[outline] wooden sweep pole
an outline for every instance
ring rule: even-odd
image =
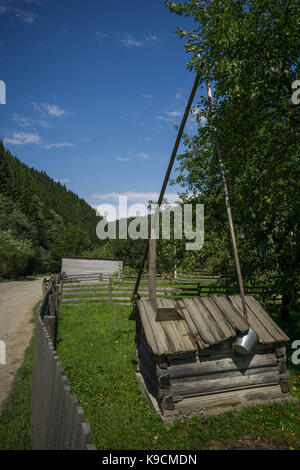
[[[156,240],[157,239],[153,238],[153,233],[151,233],[151,237],[149,240],[149,299],[156,299]]]
[[[226,207],[230,230],[235,260],[237,276],[239,285],[242,305],[243,313],[247,320],[247,313],[244,289],[241,271],[238,252],[235,235],[230,203],[229,198],[227,185],[225,175],[223,162],[219,142],[218,131],[214,123],[213,128],[219,164],[223,187]],[[215,108],[213,96],[211,87],[209,79],[206,70],[204,70],[205,79],[206,83],[208,96],[210,105],[212,120],[215,121]]]
[[[192,91],[191,92],[182,120],[170,159],[169,163],[163,183],[157,204],[159,206],[162,204],[165,192],[168,182],[173,165],[175,160],[179,145],[183,132],[189,113],[199,82],[200,76],[199,71],[196,76]],[[149,247],[149,239],[148,239],[144,254],[139,270],[135,286],[133,291],[132,298],[133,303],[135,303],[141,278],[145,264],[148,255]],[[155,246],[154,249],[155,252]]]

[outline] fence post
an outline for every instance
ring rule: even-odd
[[[45,327],[53,343],[54,349],[56,345],[56,316],[44,316],[43,320],[44,322]]]
[[[112,302],[112,278],[110,275],[109,282],[109,290],[108,294],[109,302]]]
[[[43,296],[44,296],[47,290],[47,281],[45,277],[42,282],[42,290]]]
[[[56,316],[56,302],[55,295],[56,294],[53,293],[49,294],[48,303],[50,316]]]
[[[199,281],[197,286],[198,292],[198,296],[200,297],[201,296],[201,292],[202,286],[201,286]]]

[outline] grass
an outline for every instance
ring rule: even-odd
[[[32,422],[31,407],[32,385],[33,371],[35,335],[33,335],[30,344],[25,353],[24,362],[18,370],[15,377],[11,390],[2,410],[0,417],[0,450],[30,450],[32,447]],[[34,314],[32,321],[35,323],[35,316],[39,303],[33,308]]]
[[[164,427],[159,417],[152,414],[137,386],[134,374],[134,362],[135,352],[134,335],[135,323],[127,320],[131,309],[125,306],[118,306],[117,316],[109,343],[108,338],[114,312],[114,305],[107,303],[89,303],[79,306],[62,306],[59,313],[59,319],[57,351],[70,383],[72,393],[76,394],[85,414],[85,418],[91,425],[93,442],[98,449],[124,450],[135,449],[192,450],[221,448],[225,445],[237,445],[250,440],[254,446],[271,443],[277,447],[300,449],[300,404],[290,403],[247,407],[241,411],[235,411],[207,419],[204,423],[195,417],[191,422],[178,422],[168,427]],[[291,373],[291,381],[292,393],[300,399],[300,370],[294,367]]]

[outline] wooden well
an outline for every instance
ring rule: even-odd
[[[248,312],[247,321],[243,315],[240,295],[234,296],[215,296],[186,298],[178,300],[164,299],[139,299],[130,318],[136,320],[137,367],[136,376],[142,390],[153,410],[160,414],[165,422],[171,421],[180,415],[194,411],[205,416],[252,404],[293,399],[289,393],[288,373],[286,365],[285,342],[290,340],[252,296],[245,296]],[[233,343],[238,333],[247,331],[249,327],[253,328],[259,336],[259,341],[251,355],[243,356],[233,351]]]

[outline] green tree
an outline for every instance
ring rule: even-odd
[[[15,238],[10,230],[6,231],[0,231],[0,276],[5,277],[11,277],[16,276],[22,274],[25,270],[30,260],[34,255],[34,251],[30,242],[26,240],[18,240]]]
[[[2,272],[14,272],[20,274],[28,274],[42,272],[56,271],[60,269],[60,257],[65,256],[80,256],[85,249],[96,249],[103,245],[96,237],[96,228],[99,218],[93,208],[89,206],[86,202],[64,186],[48,177],[45,172],[40,172],[23,164],[19,159],[13,156],[5,148],[0,138],[0,230],[6,233],[3,239],[7,246],[19,248],[18,242],[26,241],[24,248],[27,254],[29,244],[32,250],[30,259],[26,262],[16,264],[15,272],[10,267],[8,271],[3,268],[7,259],[2,249],[1,254]],[[23,272],[19,271],[23,265]]]
[[[188,32],[178,27],[177,32],[186,42],[186,51],[192,55],[187,68],[199,71],[203,83],[205,69],[213,84],[216,104],[216,121],[229,189],[243,272],[246,278],[256,278],[264,274],[265,278],[275,277],[277,291],[282,295],[282,314],[287,319],[290,308],[296,308],[297,292],[299,284],[299,224],[300,154],[299,137],[300,107],[292,104],[292,84],[299,74],[300,26],[300,4],[295,0],[249,0],[245,1],[219,0],[212,2],[191,0],[184,2],[165,2],[171,12],[193,18],[195,22],[195,28]],[[206,224],[208,243],[223,260],[223,271],[233,271],[233,260],[225,265],[229,250],[225,249],[226,257],[222,256],[222,251],[229,243],[221,183],[215,146],[213,129],[208,100],[204,96],[197,105],[198,133],[193,136],[185,136],[185,151],[179,158],[180,177],[176,180],[201,200],[212,223],[210,227]]]

